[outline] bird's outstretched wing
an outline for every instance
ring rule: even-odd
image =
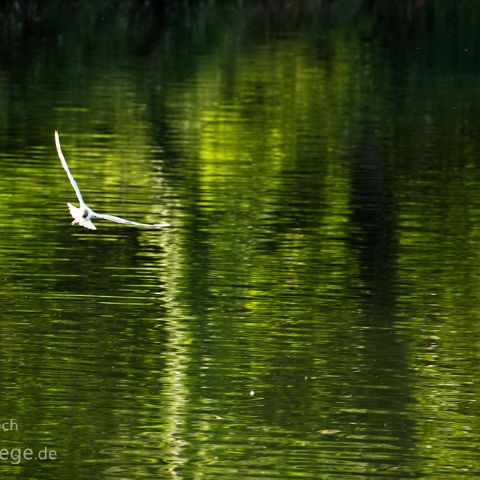
[[[138,226],[154,228],[162,228],[171,226],[171,224],[164,222],[157,224],[149,224],[143,223],[127,220],[123,218],[111,215],[105,214],[100,214],[94,211],[94,217],[111,221],[123,224],[128,224]]]
[[[58,131],[55,131],[55,141],[57,152],[63,167],[66,172],[71,184],[74,189],[80,204],[84,205],[85,203],[82,196],[78,186],[74,178],[69,169],[68,165],[64,156],[62,152],[59,137]]]

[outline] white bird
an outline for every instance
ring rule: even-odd
[[[63,167],[65,170],[72,186],[80,203],[80,207],[77,207],[69,203],[67,203],[70,212],[73,218],[72,225],[79,225],[89,229],[96,230],[96,228],[91,219],[99,218],[119,223],[144,227],[157,228],[170,227],[169,223],[165,222],[157,224],[149,224],[130,221],[123,218],[106,214],[102,214],[95,212],[85,204],[79,188],[69,168],[61,149],[60,141],[58,132],[55,130],[55,141],[57,152]]]

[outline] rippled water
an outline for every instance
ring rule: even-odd
[[[467,29],[468,19],[452,7],[458,26],[458,42],[444,47],[444,9],[429,2],[393,12],[377,8],[339,13],[337,3],[311,2],[310,6],[271,8],[216,7],[213,3],[172,10],[149,31],[146,22],[117,13],[110,25],[84,23],[84,35],[76,37],[75,22],[86,22],[83,9],[60,11],[58,19],[11,39],[11,51],[1,46],[0,83],[0,277],[2,282],[0,324],[0,473],[7,478],[232,479],[303,478],[314,479],[429,478],[476,479],[479,472],[479,243],[480,200],[477,120],[478,34]],[[53,130],[60,130],[63,149],[87,203],[95,210],[143,222],[169,221],[173,227],[159,230],[134,228],[97,220],[97,232],[73,227],[66,204],[77,200],[55,153]],[[16,460],[18,451],[31,448],[37,458]]]

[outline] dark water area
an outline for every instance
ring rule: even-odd
[[[475,2],[431,1],[317,1],[297,2],[16,2],[1,7],[0,78],[0,477],[19,479],[372,479],[477,479],[480,473],[480,253],[480,10]],[[63,150],[85,199],[94,210],[149,223],[168,221],[173,227],[163,229],[135,228],[98,219],[96,232],[73,226],[66,202],[79,203],[55,152],[54,131],[60,131]]]

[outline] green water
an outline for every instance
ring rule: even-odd
[[[0,63],[0,477],[16,479],[337,479],[477,479],[480,472],[480,273],[480,29],[480,12],[473,2],[279,2],[210,2],[187,5],[103,8],[104,4],[47,2],[33,19],[4,11]],[[172,222],[171,229],[137,229],[98,219],[96,232],[72,226],[66,203],[77,200],[55,153],[53,130],[60,130],[63,149],[87,203],[95,210],[143,222]],[[16,458],[30,448],[33,458]]]

